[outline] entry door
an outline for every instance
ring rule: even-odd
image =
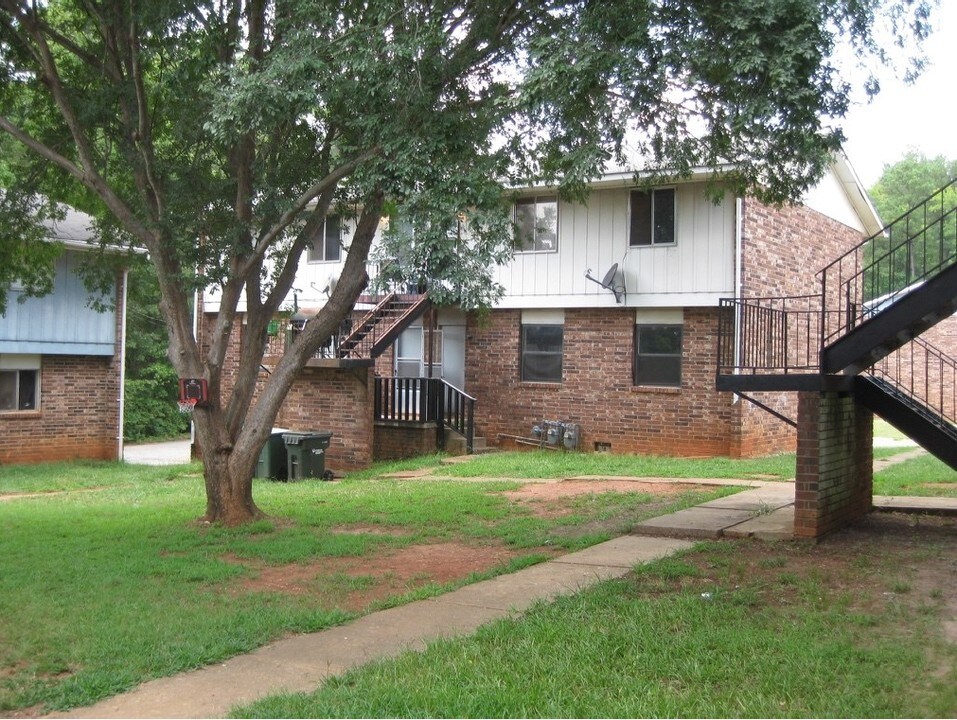
[[[423,330],[421,326],[414,326],[407,329],[399,335],[396,345],[395,366],[395,373],[397,377],[423,377]]]
[[[445,325],[442,329],[443,336],[442,369],[442,377],[450,384],[464,391],[465,387],[465,325]]]

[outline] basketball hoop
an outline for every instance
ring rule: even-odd
[[[191,415],[196,407],[207,407],[208,399],[208,388],[207,381],[202,378],[179,378],[179,394],[177,403],[180,413]]]

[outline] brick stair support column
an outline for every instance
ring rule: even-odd
[[[871,511],[873,492],[873,460],[872,413],[856,403],[850,394],[836,392],[801,392],[798,398],[798,426],[794,537],[814,539],[855,523]]]

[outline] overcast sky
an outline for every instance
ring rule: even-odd
[[[912,86],[890,78],[882,79],[881,92],[871,104],[853,107],[844,123],[845,151],[866,188],[870,188],[880,177],[885,164],[894,164],[912,147],[928,157],[943,155],[951,160],[957,160],[957,99],[953,96],[957,82],[957,0],[941,0],[941,6],[936,10],[935,31],[924,47],[931,64]]]

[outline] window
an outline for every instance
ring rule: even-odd
[[[325,220],[322,231],[313,241],[308,248],[307,257],[307,262],[338,262],[341,258],[341,220],[338,216],[330,215]]]
[[[634,371],[634,385],[681,387],[682,325],[650,325],[636,325],[635,336]]]
[[[631,213],[629,242],[631,246],[648,246],[674,244],[676,240],[675,233],[675,189],[657,189],[649,192],[632,190],[630,198],[630,209]]]
[[[514,221],[516,226],[516,249],[520,252],[553,252],[557,250],[558,227],[558,203],[555,197],[519,199],[515,205]]]
[[[521,380],[527,382],[541,382],[560,383],[562,379],[563,325],[550,324],[522,324],[521,361]]]
[[[38,407],[39,371],[34,369],[23,369],[21,370],[0,370],[0,412],[9,411],[23,411],[36,410]]]

